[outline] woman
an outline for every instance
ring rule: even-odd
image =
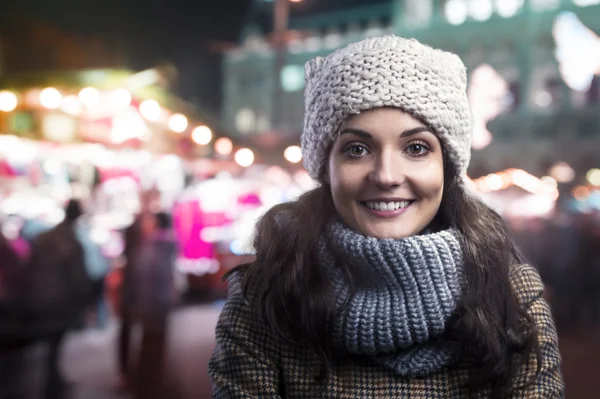
[[[485,397],[554,398],[564,396],[557,338],[549,308],[541,296],[543,287],[537,271],[524,264],[511,241],[502,218],[467,192],[463,179],[469,162],[472,121],[466,93],[466,68],[457,56],[422,45],[416,41],[391,36],[364,40],[306,64],[305,123],[302,139],[305,168],[321,185],[294,202],[273,207],[259,222],[255,241],[256,261],[230,275],[230,296],[217,325],[217,345],[208,368],[214,382],[214,398],[296,398]]]

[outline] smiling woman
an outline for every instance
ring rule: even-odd
[[[216,398],[304,398],[327,397],[352,398],[458,398],[462,397],[521,398],[558,398],[564,395],[557,338],[550,310],[541,295],[543,286],[536,270],[524,263],[510,239],[502,218],[466,190],[464,177],[469,161],[473,124],[466,93],[466,69],[458,57],[411,40],[390,36],[357,42],[306,64],[305,123],[301,141],[305,168],[321,185],[293,202],[274,207],[258,222],[255,241],[256,260],[229,273],[230,295],[217,327],[217,345],[209,365]]]
[[[407,113],[395,108],[378,108],[350,117],[343,125],[330,153],[326,181],[330,185],[334,205],[341,219],[351,228],[366,236],[398,239],[420,233],[431,223],[438,211],[442,198],[444,183],[442,147],[432,130]]]

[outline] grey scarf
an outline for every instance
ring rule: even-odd
[[[351,354],[369,356],[403,376],[412,377],[429,375],[454,362],[456,357],[456,347],[442,337],[446,323],[455,309],[460,298],[463,278],[463,258],[457,231],[451,230],[414,236],[397,240],[366,237],[352,230],[340,222],[336,222],[329,226],[325,241],[321,240],[320,262],[331,275],[336,292],[338,310],[347,301],[346,306],[333,322],[334,343]],[[355,291],[351,294],[349,284],[335,265],[332,249],[361,277],[354,281]]]

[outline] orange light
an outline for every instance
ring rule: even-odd
[[[578,186],[573,189],[572,194],[574,198],[580,201],[584,200],[588,197],[590,193],[590,189],[588,187],[582,186]]]
[[[302,151],[300,147],[298,146],[290,146],[286,148],[284,152],[284,156],[287,161],[291,163],[299,163],[302,159]]]
[[[229,138],[223,137],[215,141],[214,147],[216,152],[221,155],[228,155],[232,152],[233,148],[233,144],[231,140]]]

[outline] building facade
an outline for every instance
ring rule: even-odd
[[[572,166],[579,175],[600,164],[600,61],[597,56],[600,52],[600,0],[394,0],[364,7],[291,19],[284,65],[279,76],[275,76],[275,56],[266,36],[255,24],[249,23],[238,48],[227,53],[223,62],[224,89],[223,120],[226,127],[241,136],[259,136],[275,132],[278,137],[297,140],[302,129],[303,113],[304,64],[311,58],[324,55],[341,46],[366,37],[392,33],[406,37],[413,37],[426,44],[457,53],[467,66],[470,79],[469,92],[477,124],[491,133],[491,137],[478,136],[489,132],[477,132],[470,174],[477,176],[511,167],[522,168],[537,176],[544,176],[553,164],[562,160]],[[283,94],[275,100],[275,84],[281,85]],[[276,101],[281,114],[276,120],[272,114]]]

